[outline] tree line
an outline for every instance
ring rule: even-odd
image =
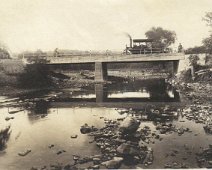
[[[209,37],[203,39],[202,41],[202,45],[200,46],[198,46],[191,48],[186,49],[185,52],[187,54],[196,54],[203,53],[212,54],[212,33],[210,29],[211,34],[210,33]],[[205,16],[203,17],[203,21],[205,21],[208,27],[211,27],[209,28],[212,29],[212,16],[212,12],[206,12]]]

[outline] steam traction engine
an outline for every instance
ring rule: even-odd
[[[125,49],[126,54],[144,54],[161,53],[167,53],[168,51],[163,48],[158,48],[154,47],[154,40],[152,39],[132,39],[130,36],[130,47],[126,46],[126,51]]]

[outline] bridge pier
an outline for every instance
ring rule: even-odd
[[[103,81],[107,80],[107,64],[102,62],[95,62],[95,81],[99,82],[103,82]]]

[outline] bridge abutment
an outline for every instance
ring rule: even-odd
[[[172,74],[175,75],[173,74],[177,74],[179,66],[179,60],[175,60],[177,61],[173,61],[173,70]]]
[[[107,64],[102,62],[95,62],[95,81],[99,82],[103,82],[103,81],[107,80]]]

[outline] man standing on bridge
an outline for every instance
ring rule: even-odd
[[[56,57],[60,56],[59,55],[58,49],[57,47],[54,51],[54,52],[53,56]]]
[[[181,44],[181,42],[178,47],[178,53],[181,53],[183,49],[183,48]]]

